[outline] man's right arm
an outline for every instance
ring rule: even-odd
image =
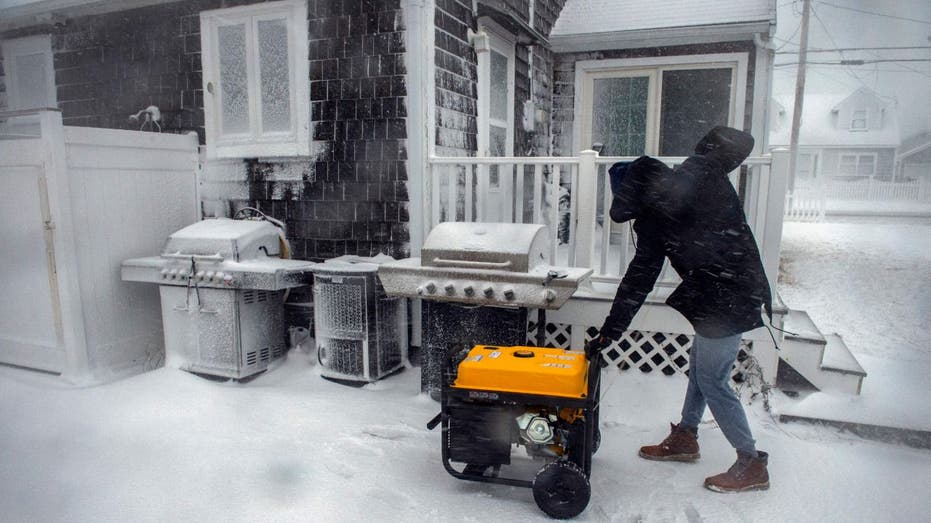
[[[620,283],[610,311],[600,331],[600,335],[613,339],[619,339],[628,328],[632,319],[644,302],[647,296],[652,289],[662,269],[665,257],[661,240],[652,228],[640,227],[635,226],[638,233],[638,239],[636,253]]]

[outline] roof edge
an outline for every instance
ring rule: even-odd
[[[54,23],[62,18],[73,18],[119,11],[123,11],[160,4],[175,3],[183,0],[122,0],[118,1],[106,0],[39,0],[34,2],[0,9],[0,32],[50,23]]]
[[[592,33],[562,34],[550,34],[550,42],[554,52],[562,53],[596,51],[710,43],[753,40],[754,35],[762,33],[768,35],[771,23],[768,19],[762,21],[661,28],[654,28]]]

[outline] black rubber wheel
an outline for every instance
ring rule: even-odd
[[[572,518],[584,511],[590,499],[591,489],[589,480],[579,466],[569,461],[554,461],[543,467],[534,478],[532,488],[535,501],[540,509],[549,516],[558,519],[565,519]]]
[[[594,431],[592,445],[592,449],[591,454],[593,455],[597,452],[600,447],[601,441],[601,432],[599,427],[596,427]]]

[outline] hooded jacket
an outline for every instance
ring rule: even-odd
[[[763,325],[761,307],[771,316],[771,294],[755,239],[748,225],[737,194],[726,175],[740,165],[753,148],[754,140],[749,134],[727,127],[715,127],[697,145],[694,154],[673,170],[654,158],[643,156],[628,164],[617,164],[611,168],[614,196],[610,212],[613,221],[620,223],[633,219],[636,236],[636,253],[619,286],[611,310],[602,327],[601,334],[615,340],[621,336],[653,287],[666,257],[683,280],[665,302],[687,318],[701,336],[716,338],[741,333]]]

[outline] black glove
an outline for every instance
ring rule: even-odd
[[[607,363],[601,356],[602,350],[608,347],[612,343],[611,339],[603,335],[599,335],[594,338],[586,342],[584,348],[587,359],[591,362],[597,362],[602,367],[606,367]]]

